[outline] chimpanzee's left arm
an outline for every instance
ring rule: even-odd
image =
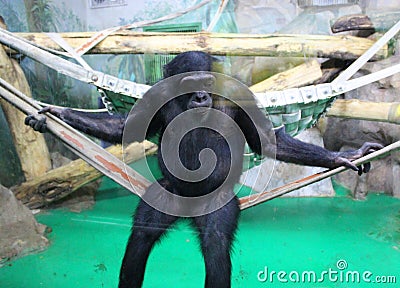
[[[370,153],[383,148],[382,144],[365,142],[359,149],[340,152],[336,152],[330,151],[322,147],[300,141],[286,134],[283,126],[275,131],[277,145],[276,154],[277,159],[280,160],[297,164],[313,166],[325,167],[331,169],[343,166],[355,170],[361,175],[362,172],[367,173],[370,169],[370,163],[366,163],[362,166],[358,167],[351,162],[352,161],[362,157]]]
[[[274,151],[277,160],[303,165],[323,167],[331,169],[344,166],[359,172],[360,175],[363,172],[368,172],[371,164],[367,163],[362,167],[357,167],[351,161],[355,160],[374,151],[381,149],[383,146],[377,143],[364,143],[360,149],[341,152],[336,152],[330,151],[322,147],[300,141],[285,133],[284,126],[275,130],[276,147],[270,136],[272,133],[267,131],[272,129],[271,124],[258,107],[250,109],[251,117],[241,109],[237,113],[236,121],[243,132],[247,142],[252,150],[259,155],[272,156]]]

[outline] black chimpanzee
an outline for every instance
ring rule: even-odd
[[[238,200],[233,192],[233,185],[238,182],[242,169],[244,145],[246,141],[253,151],[261,155],[270,155],[276,153],[276,159],[299,164],[331,168],[346,166],[361,173],[369,171],[369,164],[357,168],[351,161],[383,147],[378,143],[366,143],[358,150],[343,152],[332,152],[320,147],[302,142],[291,137],[285,133],[284,128],[276,129],[273,133],[275,139],[271,140],[268,131],[273,131],[265,116],[257,106],[252,96],[229,95],[229,99],[210,93],[210,87],[220,85],[218,78],[204,71],[212,71],[215,59],[209,55],[201,52],[187,52],[180,54],[164,67],[164,77],[167,78],[182,73],[193,72],[177,78],[170,84],[165,86],[162,81],[154,86],[159,88],[145,95],[135,106],[128,118],[120,116],[87,114],[69,109],[46,107],[42,112],[48,112],[55,115],[75,128],[109,142],[122,142],[124,127],[147,127],[144,134],[129,133],[129,141],[140,141],[158,134],[159,143],[164,143],[164,138],[169,138],[164,147],[159,147],[158,158],[163,178],[152,184],[144,195],[151,195],[141,200],[136,210],[132,230],[121,267],[119,287],[141,287],[149,254],[155,243],[178,218],[189,218],[198,233],[205,262],[206,272],[205,287],[230,287],[231,266],[230,253],[239,214]],[[210,160],[214,166],[212,172],[186,178],[184,173],[178,177],[174,172],[174,165],[168,157],[174,162],[178,162],[187,169],[187,173],[200,170]],[[41,132],[46,130],[45,118],[39,120],[33,116],[27,116],[26,124]],[[195,203],[176,200],[164,192],[169,191],[171,195],[189,198],[212,199]],[[171,125],[180,115],[192,111],[190,121],[182,120],[178,126]],[[153,200],[164,203],[167,210],[154,208]],[[210,149],[215,153],[206,159],[202,153]],[[217,128],[202,124],[208,116],[209,122],[216,124]],[[238,93],[229,88],[229,83],[222,83],[228,93]],[[179,135],[182,126],[187,125],[184,135]],[[179,207],[169,214],[168,209],[174,206]],[[212,193],[214,198],[203,198]],[[187,85],[189,90],[178,88]],[[199,127],[191,127],[193,122]]]

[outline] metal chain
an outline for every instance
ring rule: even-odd
[[[113,104],[110,99],[107,95],[105,91],[99,88],[97,89],[101,97],[101,100],[103,104],[107,110],[107,112],[111,115],[113,115],[116,110]]]

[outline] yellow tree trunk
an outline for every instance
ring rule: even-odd
[[[50,155],[43,136],[24,124],[25,115],[10,104],[0,98],[0,103],[5,114],[13,138],[14,144],[20,160],[22,169],[26,179],[31,179],[41,175],[51,169]],[[30,88],[23,72],[17,61],[8,57],[2,46],[0,46],[0,77],[18,89],[23,93],[29,96],[31,95]]]

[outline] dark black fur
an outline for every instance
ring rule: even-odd
[[[192,107],[212,107],[224,112],[237,122],[246,139],[235,138],[235,147],[228,147],[226,140],[215,132],[205,128],[198,128],[188,133],[182,140],[179,150],[180,161],[189,169],[197,169],[200,165],[198,154],[203,148],[210,148],[216,153],[217,159],[216,169],[204,180],[193,183],[184,181],[175,177],[165,167],[160,150],[158,155],[160,167],[164,177],[158,182],[162,187],[175,194],[191,197],[207,194],[221,185],[225,180],[230,168],[234,171],[221,189],[221,193],[232,194],[232,198],[225,206],[207,215],[190,218],[191,224],[197,229],[206,266],[205,287],[230,287],[231,266],[230,253],[239,214],[238,200],[232,193],[233,186],[239,179],[241,173],[245,140],[257,154],[270,155],[275,148],[277,159],[299,164],[331,168],[346,166],[361,172],[362,168],[355,167],[350,161],[382,147],[378,144],[365,144],[360,150],[345,152],[332,152],[320,147],[299,141],[287,135],[283,128],[276,130],[276,146],[267,139],[268,122],[255,103],[249,107],[256,119],[252,119],[241,109],[233,105],[224,105],[220,98],[205,93],[198,94],[194,93],[190,95],[184,95],[168,102],[154,118],[145,138],[153,136],[158,132],[161,141],[166,126],[175,116]],[[132,230],[127,246],[120,273],[120,288],[141,287],[148,257],[154,244],[178,218],[156,210],[141,200],[135,213]],[[105,114],[94,116],[67,109],[48,107],[43,111],[54,114],[77,129],[110,142],[120,142],[125,121],[122,117]],[[179,55],[165,67],[165,77],[192,71],[212,71],[213,58],[203,52],[187,52]],[[148,109],[141,109],[129,120],[138,125],[147,117]],[[43,125],[38,125],[38,121],[30,115],[25,122],[38,130],[43,130]],[[143,107],[151,108],[152,103],[152,95],[141,100]],[[160,194],[158,186],[154,184],[148,188],[148,193]],[[231,168],[231,160],[235,166]]]

